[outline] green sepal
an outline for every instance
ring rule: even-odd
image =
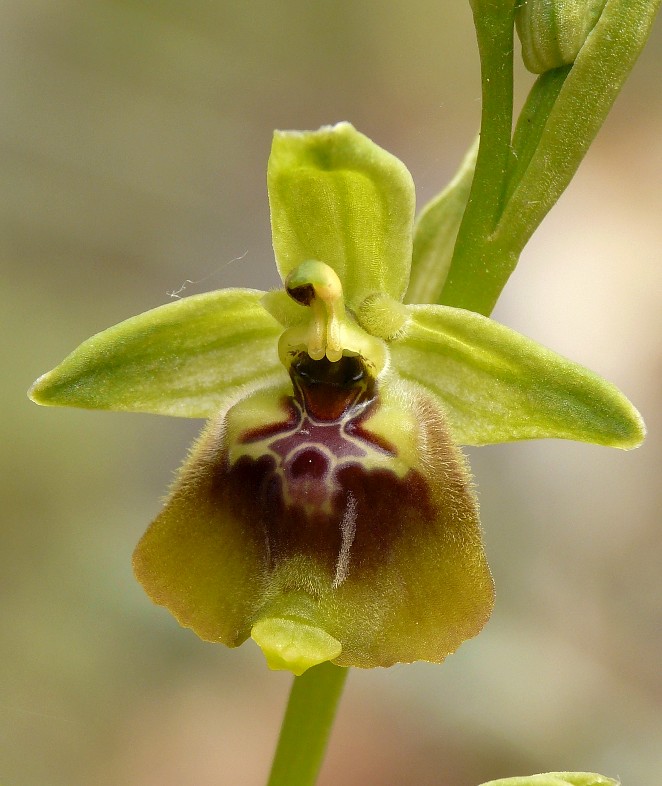
[[[226,400],[261,383],[287,378],[277,354],[277,341],[282,328],[259,303],[264,292],[246,289],[226,289],[178,300],[126,320],[86,340],[58,366],[38,379],[29,391],[30,398],[38,404],[153,413],[183,417],[206,418],[216,413]]]
[[[572,772],[553,772],[528,776],[513,777],[495,780],[482,784],[482,786],[621,786],[619,781],[594,773]]]
[[[580,365],[566,359],[531,340],[479,314],[444,306],[412,306],[410,310],[410,319],[401,333],[390,345],[392,366],[401,376],[419,383],[435,393],[443,402],[454,437],[462,445],[480,445],[528,439],[549,438],[568,439],[627,449],[637,447],[644,439],[645,429],[640,415],[616,387]]]
[[[475,169],[479,138],[477,138],[465,155],[456,174],[444,190],[424,206],[415,222],[414,233],[412,265],[409,286],[404,299],[406,303],[434,303],[439,301],[451,262],[458,232],[468,200]]]
[[[331,266],[340,278],[348,306],[355,307],[366,297],[376,292],[383,292],[401,301],[407,286],[411,259],[415,194],[412,178],[404,164],[345,122],[313,132],[275,132],[268,167],[268,185],[274,250],[279,271],[283,281],[294,268],[308,260],[318,260]]]

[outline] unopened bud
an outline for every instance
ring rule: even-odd
[[[620,782],[595,773],[577,772],[554,772],[550,773],[501,779],[482,784],[482,786],[620,786]]]
[[[522,55],[526,68],[533,73],[541,73],[573,63],[591,31],[596,24],[607,0],[520,0],[516,12],[516,24],[522,47]]]

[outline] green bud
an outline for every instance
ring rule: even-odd
[[[542,774],[501,779],[482,784],[482,786],[619,786],[619,781],[594,773],[578,772],[554,772]]]
[[[516,26],[522,45],[522,56],[527,69],[534,73],[541,73],[573,63],[591,31],[595,27],[607,0],[519,0],[516,12]]]

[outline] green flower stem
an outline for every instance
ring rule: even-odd
[[[508,178],[503,205],[507,205],[513,193],[525,174],[537,149],[547,121],[572,66],[563,66],[544,73],[538,78],[531,89],[517,122],[513,137],[512,148],[513,155],[511,169]]]
[[[453,258],[440,301],[444,304],[468,309],[488,315],[493,305],[491,294],[495,287],[493,282],[501,279],[500,267],[503,263],[510,264],[510,259],[502,260],[486,242],[497,224],[502,208],[502,200],[511,157],[510,143],[512,130],[514,1],[488,2],[484,0],[475,0],[472,4],[481,64],[482,104],[480,143],[471,193],[458,235]]]
[[[457,241],[448,277],[439,302],[446,305],[464,308],[489,316],[510,275],[518,263],[521,247],[513,242],[512,233],[499,234],[494,230],[503,223],[498,219],[485,227],[483,232],[473,237],[465,235]],[[537,150],[549,116],[571,68],[566,66],[548,72],[540,76],[532,88],[520,115],[510,148],[510,158],[507,174],[502,183],[499,201],[495,200],[500,209],[510,206],[509,200],[528,171],[529,165]]]
[[[312,786],[315,782],[322,763],[337,707],[349,669],[336,666],[328,661],[308,670],[302,675],[294,679],[269,779],[268,786]]]

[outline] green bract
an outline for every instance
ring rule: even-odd
[[[312,132],[275,134],[268,179],[276,257],[284,288],[270,293],[233,289],[188,298],[142,314],[89,339],[32,387],[30,395],[38,403],[210,418],[164,508],[136,548],[134,570],[150,597],[205,639],[236,647],[250,636],[262,647],[271,668],[287,668],[297,674],[320,662],[369,667],[419,660],[440,661],[483,627],[491,611],[494,591],[481,544],[477,505],[466,461],[457,446],[556,436],[624,448],[636,447],[645,435],[640,416],[617,389],[594,374],[479,314],[438,305],[403,305],[412,260],[414,196],[411,178],[404,165],[345,123]],[[456,231],[468,177],[461,174],[436,210],[451,222],[447,234]],[[435,238],[427,218],[418,223],[418,249]],[[427,264],[424,250],[418,255],[416,292]],[[444,285],[438,275],[429,292]]]

